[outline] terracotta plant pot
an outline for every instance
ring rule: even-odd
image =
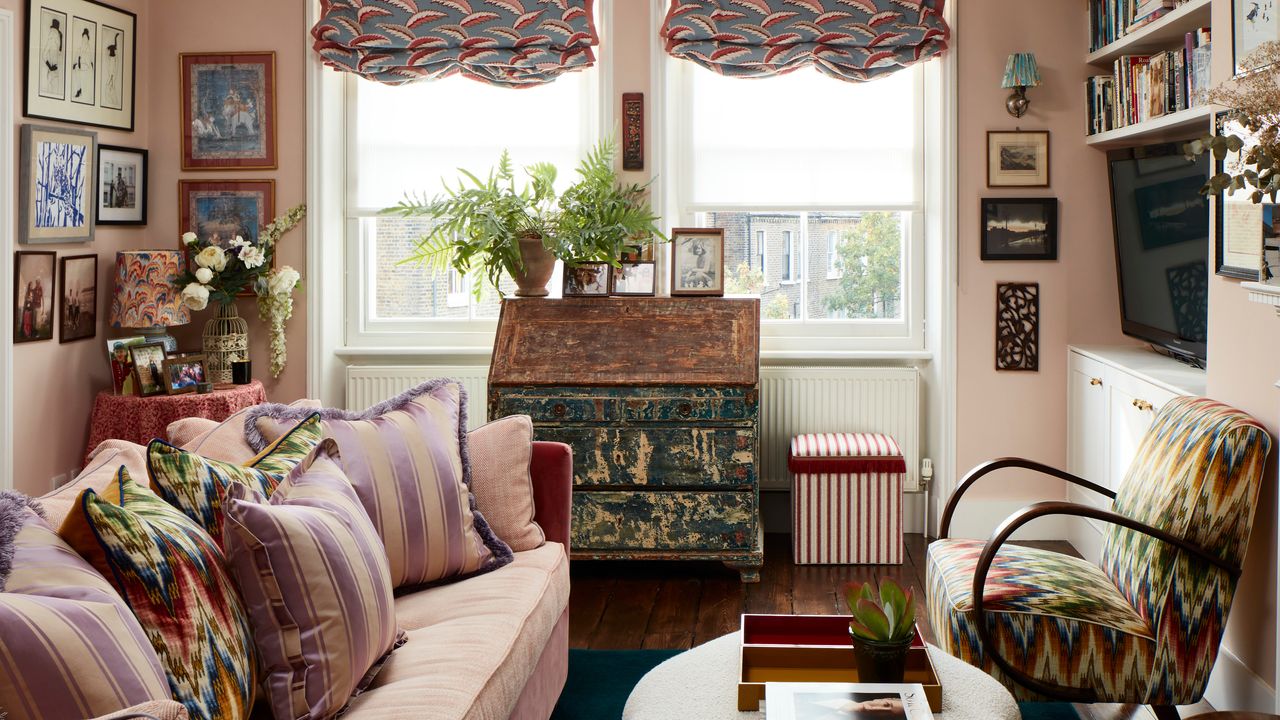
[[[556,257],[544,247],[541,235],[528,235],[520,238],[520,251],[523,264],[523,273],[512,272],[513,279],[517,285],[516,297],[546,297],[549,293],[547,285],[553,275]]]
[[[854,635],[851,630],[850,634],[858,675],[858,683],[902,683],[904,679],[906,659],[914,635],[910,635],[904,640],[893,642],[881,642],[865,640]]]

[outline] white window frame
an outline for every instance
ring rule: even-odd
[[[798,283],[802,275],[796,271],[801,264],[800,255],[801,251],[797,241],[797,234],[791,230],[782,230],[783,259],[783,272],[779,284],[790,285]],[[803,233],[804,221],[802,217],[800,226]]]
[[[755,251],[758,262],[758,269],[761,273],[763,286],[767,286],[768,282],[767,274],[768,258],[767,260],[768,246],[768,234],[766,229],[759,228],[754,230],[756,246]]]
[[[840,267],[838,255],[839,231],[835,230],[829,230],[827,234],[827,261],[826,265],[827,269],[826,274],[826,279],[839,279],[843,277],[843,273]]]

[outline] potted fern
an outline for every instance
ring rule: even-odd
[[[895,581],[885,578],[880,581],[878,589],[871,583],[847,583],[844,588],[844,595],[852,615],[849,630],[860,682],[881,683],[902,683],[904,678],[907,654],[915,635],[915,605],[912,590],[903,590]]]

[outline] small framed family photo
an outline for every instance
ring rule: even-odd
[[[54,328],[54,300],[56,296],[55,251],[20,251],[15,253],[15,274],[14,343],[52,340]]]
[[[96,337],[97,283],[97,254],[60,257],[60,286],[62,290],[59,332],[59,342],[64,343]]]
[[[115,338],[106,341],[107,352],[111,371],[114,395],[129,395],[134,394],[133,367],[129,347],[147,342],[145,336],[131,336],[133,337]]]
[[[164,377],[164,368],[166,357],[165,345],[160,342],[150,342],[137,344],[129,346],[129,353],[133,368],[136,394],[140,396],[148,396],[166,393],[166,385]]]
[[[206,374],[204,364],[204,356],[200,354],[186,354],[166,358],[163,365],[163,371],[166,392],[171,395],[196,392],[198,384],[206,381]]]
[[[564,269],[563,292],[563,297],[607,297],[609,293],[610,264],[606,263],[583,263]]]
[[[24,116],[127,130],[134,130],[134,89],[136,58],[136,14],[93,0],[27,0]]]
[[[987,183],[988,187],[1050,187],[1050,158],[1049,141],[1050,135],[1048,131],[988,131],[988,160]]]
[[[147,225],[147,190],[148,150],[106,145],[99,145],[98,166],[96,223],[100,225]]]
[[[985,261],[1024,260],[1056,260],[1058,256],[1058,236],[1057,198],[983,198],[982,203],[981,258]]]
[[[185,53],[180,56],[182,144],[182,170],[273,169],[277,167],[277,145],[275,111],[275,52],[241,52],[218,54]]]
[[[612,282],[610,294],[616,296],[654,296],[656,292],[656,280],[655,263],[651,261],[643,262],[624,262],[618,267],[612,268]]]
[[[671,240],[671,296],[722,296],[724,292],[724,231],[720,228],[677,228],[672,230]]]

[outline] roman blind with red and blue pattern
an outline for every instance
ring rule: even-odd
[[[673,0],[661,30],[668,54],[685,59],[729,77],[770,77],[810,66],[829,76],[852,82],[869,81],[939,55],[947,49],[951,31],[942,16],[944,0]]]
[[[595,63],[593,47],[599,43],[593,19],[592,0],[339,0],[322,0],[322,18],[312,30],[315,48],[327,66],[386,84],[400,84],[427,79],[437,79],[457,74],[491,84],[518,88],[544,84],[567,72],[585,69]]]

